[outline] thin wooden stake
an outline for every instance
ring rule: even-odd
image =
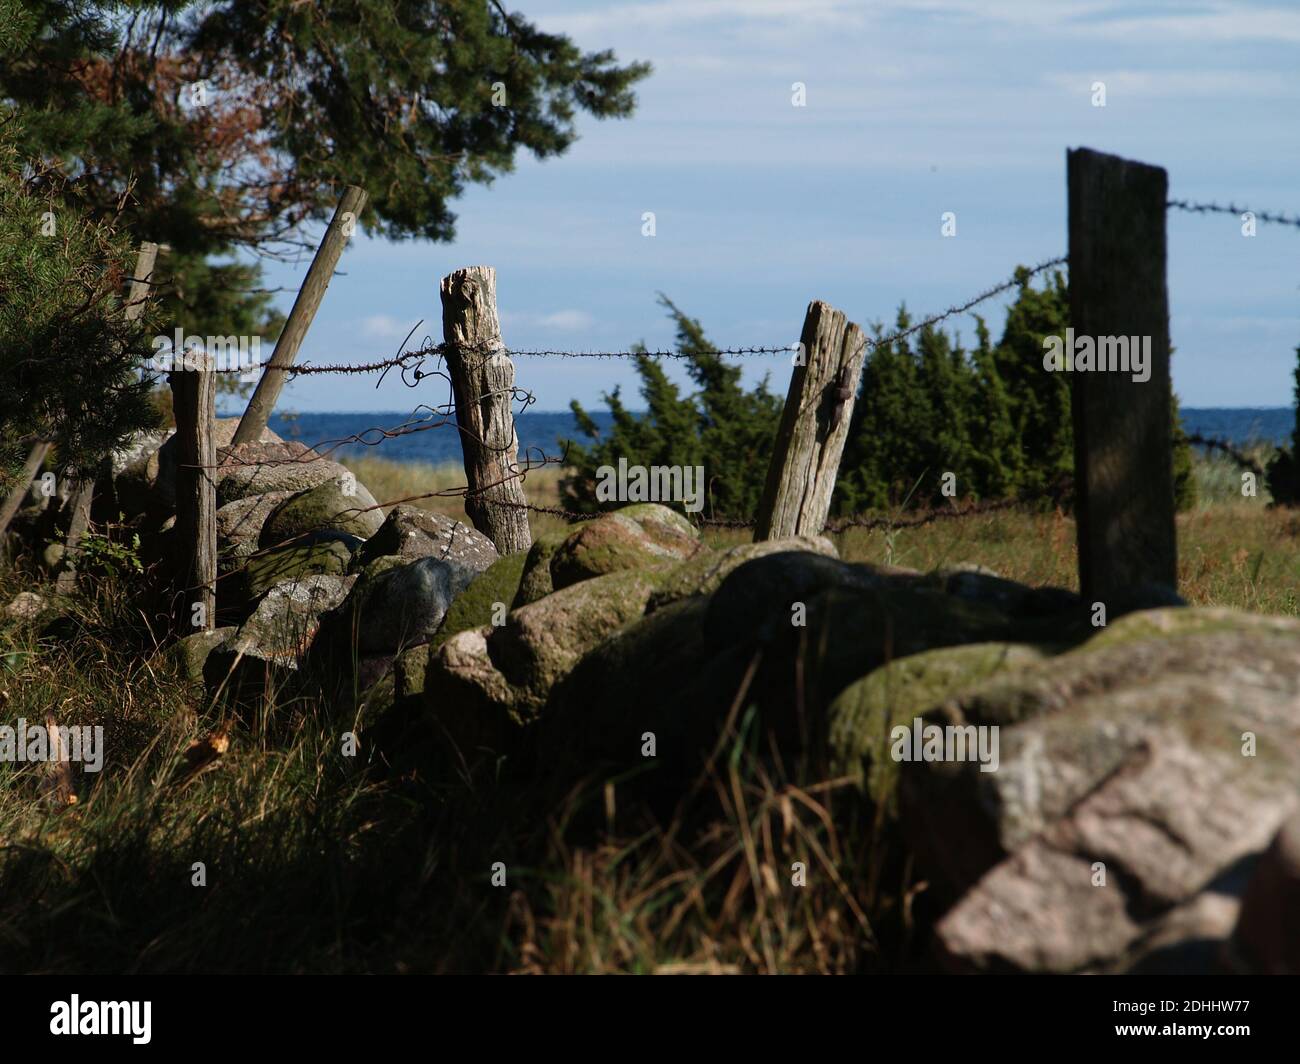
[[[292,307],[268,364],[259,380],[232,439],[234,445],[258,441],[266,428],[286,378],[323,298],[344,249],[366,204],[367,192],[358,186],[347,186]]]

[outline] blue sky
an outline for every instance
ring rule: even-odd
[[[439,277],[462,265],[495,265],[504,338],[514,348],[621,349],[636,340],[669,347],[673,329],[654,299],[662,289],[722,344],[784,344],[797,340],[808,300],[825,299],[861,323],[892,319],[901,301],[919,315],[962,301],[1026,265],[1066,251],[1065,148],[1086,146],[1167,167],[1172,196],[1297,211],[1300,5],[1189,2],[1095,3],[1070,0],[653,0],[601,3],[572,0],[507,0],[507,7],[589,49],[613,48],[622,61],[650,60],[656,70],[639,88],[640,107],[630,121],[579,120],[580,139],[566,156],[543,163],[521,155],[516,171],[457,200],[457,239],[452,245],[353,238],[299,357],[319,364],[392,355],[413,324],[440,338]],[[1264,225],[1248,240],[1233,217],[1169,213],[1169,277],[1174,386],[1186,406],[1289,405],[1300,321],[1300,230]],[[625,361],[520,359],[516,378],[537,395],[536,409],[563,409],[573,397],[590,406],[618,383],[634,402],[636,377]],[[398,383],[328,376],[298,379],[285,390],[282,410],[394,410],[443,399],[430,381],[411,391]],[[752,380],[768,371],[783,394],[789,362],[775,355],[744,362]],[[267,264],[268,282],[296,289],[308,265]],[[983,305],[997,337],[1006,300]],[[957,214],[957,236],[940,236],[943,212]],[[969,343],[974,323],[967,317],[948,321]],[[791,104],[793,82],[806,84],[806,107]],[[656,236],[641,236],[645,211],[656,213]],[[1092,84],[1106,85],[1106,107],[1092,106]],[[287,311],[293,291],[277,297]]]

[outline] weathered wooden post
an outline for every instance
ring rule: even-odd
[[[173,396],[173,407],[176,426],[176,519],[174,534],[178,547],[177,586],[184,590],[175,620],[178,632],[210,630],[215,626],[215,594],[217,569],[216,493],[214,476],[216,453],[214,430],[216,383],[213,357],[205,352],[186,352],[182,362],[179,352],[169,379]]]
[[[24,467],[12,490],[0,508],[0,536],[5,533],[25,498],[52,445],[47,441],[37,441],[32,447],[25,462]]]
[[[66,538],[63,567],[56,580],[56,590],[64,594],[72,589],[76,580],[77,559],[76,554],[81,540],[89,528],[91,506],[94,498],[95,476],[83,471],[76,474],[71,499],[70,525]],[[159,251],[159,244],[145,241],[140,246],[124,311],[124,317],[129,322],[139,318],[150,295],[151,281]]]
[[[809,303],[801,337],[801,358],[794,367],[758,513],[754,537],[756,541],[800,535],[819,535],[826,523],[837,472],[852,415],[867,347],[862,330],[842,313],[822,301]]]
[[[1076,361],[1071,383],[1075,460],[1075,484],[1080,586],[1086,600],[1105,602],[1114,592],[1150,581],[1176,588],[1177,572],[1166,263],[1166,170],[1085,149],[1067,151],[1070,308],[1076,346],[1092,341],[1095,367],[1104,352],[1119,351],[1112,338],[1126,338],[1131,364],[1136,345],[1149,344],[1148,379],[1116,369],[1081,369]]]
[[[232,439],[234,445],[257,441],[266,427],[286,378],[321,302],[340,258],[367,200],[367,192],[358,186],[347,186],[300,289],[271,357],[258,382]]]
[[[532,543],[524,490],[518,477],[517,442],[512,410],[514,366],[504,351],[496,304],[496,275],[493,267],[477,266],[457,270],[442,279],[440,287],[447,368],[452,384],[468,486],[465,509],[475,527],[489,537],[502,555],[527,549]]]

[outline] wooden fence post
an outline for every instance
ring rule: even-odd
[[[1148,379],[1134,379],[1134,372],[1074,368],[1071,381],[1080,590],[1088,601],[1106,601],[1113,593],[1150,581],[1176,588],[1177,572],[1166,263],[1166,170],[1085,149],[1067,151],[1071,325],[1077,342],[1091,339],[1097,361],[1103,349],[1100,338],[1126,338],[1131,361],[1137,344],[1149,344]]]
[[[848,321],[845,315],[822,301],[812,301],[808,307],[801,337],[802,360],[794,366],[757,517],[754,539],[758,541],[800,535],[819,535],[826,523],[840,459],[849,428],[865,356],[865,337],[859,326]]]
[[[503,350],[496,303],[496,275],[493,267],[477,266],[458,270],[443,278],[440,284],[447,369],[451,379],[469,492],[464,507],[474,526],[490,538],[502,556],[527,549],[532,543],[525,494],[518,476],[517,441],[512,410],[514,366]]]
[[[75,477],[75,487],[72,494],[69,530],[66,537],[63,567],[56,579],[56,590],[62,594],[71,591],[76,582],[77,560],[76,553],[81,540],[89,528],[90,514],[95,488],[95,475],[80,471]],[[151,281],[159,250],[158,243],[141,242],[123,315],[128,322],[137,320],[142,314],[151,289]]]
[[[271,357],[258,382],[232,439],[233,445],[257,441],[266,427],[286,378],[321,302],[339,260],[367,200],[367,192],[358,186],[347,186],[300,289]]]
[[[178,632],[210,630],[215,627],[215,593],[217,568],[216,495],[214,474],[216,451],[214,431],[216,380],[212,357],[207,353],[187,353],[170,374],[176,430],[176,520],[174,533],[178,548],[178,586],[185,590],[175,622]]]
[[[51,446],[48,441],[37,441],[33,446],[25,462],[24,467],[14,487],[0,508],[0,537],[6,532],[13,518],[21,506]]]

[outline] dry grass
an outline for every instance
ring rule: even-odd
[[[466,484],[463,468],[455,464],[401,463],[370,455],[344,459],[343,463],[356,474],[358,481],[366,486],[379,502],[386,505],[403,501],[463,521],[467,520],[460,493]],[[545,466],[529,472],[523,482],[525,493],[532,506],[557,507],[559,502],[559,482],[562,472],[557,466]],[[562,527],[564,520],[546,515],[532,514],[529,519],[535,533]]]
[[[78,804],[57,811],[43,798],[42,775],[29,767],[0,765],[0,971],[196,971],[834,972],[895,969],[912,955],[913,909],[923,910],[927,896],[881,822],[844,783],[812,764],[786,765],[759,745],[741,690],[713,757],[690,797],[662,816],[638,804],[629,785],[593,778],[560,800],[496,762],[452,765],[413,756],[401,771],[388,772],[373,745],[354,761],[338,756],[344,730],[367,735],[371,706],[339,707],[303,695],[272,697],[251,715],[182,681],[138,624],[126,589],[108,580],[71,603],[52,627],[0,619],[0,721],[41,721],[52,707],[63,724],[105,724],[110,730],[106,767],[93,781],[77,774]],[[1203,467],[1205,506],[1179,518],[1181,590],[1193,602],[1295,614],[1300,583],[1300,515],[1240,498],[1235,471]],[[837,537],[842,557],[926,568],[974,561],[1020,581],[1073,586],[1075,525],[1060,513],[1001,513],[892,531],[850,531]],[[461,472],[362,459],[351,466],[382,502],[459,485]],[[230,744],[201,775],[184,771],[191,743],[226,735]],[[530,474],[525,491],[539,505],[555,504],[557,471]],[[487,872],[496,860],[509,867],[509,887],[492,887]],[[26,582],[0,572],[0,597],[7,601]],[[713,544],[745,542],[744,532],[707,532]],[[463,519],[455,498],[421,502]],[[205,864],[207,886],[192,886],[193,864]]]
[[[1226,459],[1199,459],[1196,466],[1200,503],[1193,511],[1178,516],[1180,592],[1193,604],[1231,606],[1258,612],[1300,614],[1300,513],[1268,507],[1266,497],[1241,498],[1239,470]],[[849,561],[908,566],[925,571],[959,563],[977,563],[1019,582],[1077,589],[1076,527],[1072,518],[1060,513],[1001,512],[955,520],[940,520],[921,527],[868,531],[855,528],[833,537],[842,558]],[[391,462],[372,455],[347,463],[381,503],[465,486],[460,467]],[[561,470],[548,466],[528,474],[524,492],[533,505],[556,507]],[[444,496],[414,500],[414,504],[465,520],[460,498]],[[701,537],[708,543],[721,546],[748,542],[749,532],[709,529]],[[533,514],[530,518],[535,534],[564,526],[561,518]]]

